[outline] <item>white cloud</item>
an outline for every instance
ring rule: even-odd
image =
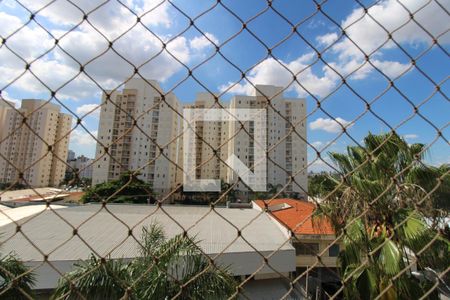
[[[307,28],[312,29],[317,29],[317,28],[326,26],[325,22],[319,19],[313,18],[312,19],[307,25]]]
[[[69,55],[57,48],[31,65],[31,69],[42,80],[42,84],[28,72],[12,86],[33,93],[48,91],[43,84],[54,90],[58,90],[57,96],[63,99],[74,99],[98,97],[99,90],[114,88],[134,73],[135,65],[144,77],[165,81],[184,67],[166,51],[170,51],[182,63],[187,64],[202,57],[199,52],[209,49],[212,44],[202,34],[190,40],[182,36],[174,38],[170,33],[156,36],[140,24],[136,24],[136,16],[116,1],[109,1],[99,6],[104,0],[79,0],[76,5],[88,13],[88,20],[100,33],[85,21],[71,31],[66,30],[82,21],[83,13],[68,1],[56,1],[38,12],[49,23],[48,28],[55,37],[65,36],[59,40],[59,44]],[[271,58],[264,60],[248,73],[248,80],[254,84],[271,84],[289,87],[301,96],[312,94],[320,98],[328,95],[338,84],[340,77],[328,66],[316,71],[308,67],[315,57],[313,53],[299,54],[298,58],[288,61]],[[371,62],[388,76],[393,79],[411,68],[409,63],[383,59],[383,50],[396,47],[394,43],[384,44],[388,34],[361,9],[354,9],[341,23],[349,37],[368,53],[383,46],[371,56]],[[431,37],[409,19],[409,13],[395,0],[383,0],[368,9],[369,14],[393,34],[394,39],[403,44],[431,43]],[[346,37],[336,40],[339,35],[334,31],[315,38],[320,45],[332,45],[331,50],[338,58],[327,62],[344,76],[351,73],[354,80],[366,78],[373,70],[361,53]],[[32,22],[7,40],[8,46],[29,62],[51,49],[55,41],[42,29]],[[436,2],[421,0],[402,0],[403,4],[414,13],[414,19],[435,36],[447,31],[448,16]],[[171,5],[166,2],[157,0],[140,1],[126,0],[126,4],[141,17],[140,21],[152,30],[159,27],[170,28],[174,19],[171,13]],[[18,58],[5,47],[0,47],[0,88],[8,84],[24,71],[26,63]],[[27,21],[0,11],[0,35],[7,36]],[[35,11],[45,6],[50,0],[22,0],[23,5]],[[248,94],[253,93],[252,85],[244,81],[233,87],[232,92]],[[92,79],[79,72],[79,63],[84,64],[88,63],[84,70]],[[449,33],[438,38],[441,43],[448,43],[450,39]],[[293,76],[288,70],[295,74],[304,88],[292,82]],[[117,38],[112,45],[119,55],[109,49],[109,40]],[[205,34],[215,43],[220,42],[210,33]],[[233,84],[228,83],[220,87],[222,91]],[[161,40],[168,45],[163,51]],[[447,7],[450,0],[445,0],[442,5]],[[424,5],[423,9],[415,11]],[[124,56],[129,62],[119,56]]]
[[[72,126],[70,127],[74,128],[78,126],[79,126],[79,129],[77,130],[80,130],[84,132],[84,128],[83,130],[82,127],[78,125],[78,121],[77,118],[78,117],[72,116]],[[85,119],[81,119],[81,124],[86,127],[87,127],[86,121]]]
[[[206,32],[205,35],[193,38],[190,42],[190,47],[193,49],[198,51],[208,47],[215,46],[210,42],[212,41],[215,45],[219,45],[219,41],[213,34]]]
[[[296,91],[299,96],[304,96],[310,93],[319,97],[323,97],[329,94],[336,85],[335,74],[328,68],[323,68],[324,76],[316,76],[308,66],[315,54],[309,53],[299,57],[292,61],[287,63],[281,60],[276,60],[273,58],[269,58],[260,63],[250,71],[247,77],[247,82],[234,85],[229,91],[233,93],[241,93],[249,95],[254,94],[254,89],[252,85],[261,84],[269,84],[278,86],[287,87]],[[231,82],[218,88],[221,91],[225,91],[234,84]],[[293,81],[294,74],[302,86]]]
[[[21,101],[10,96],[8,92],[5,90],[1,92],[0,99],[3,99],[14,104],[15,108],[20,108],[21,104]]]
[[[419,137],[417,134],[407,134],[403,135],[403,138],[407,140],[411,140],[416,139]]]
[[[70,139],[69,149],[73,150],[79,155],[84,155],[88,157],[94,157],[95,155],[96,144],[96,140],[83,129],[80,127],[71,132]],[[93,130],[89,132],[91,132],[94,137],[97,137],[98,131]]]
[[[162,25],[167,28],[171,26],[173,18],[174,17],[170,15],[169,10],[170,4],[166,2],[163,2],[159,0],[145,0],[147,1],[142,1],[144,5],[140,7],[137,3],[134,8],[140,16],[145,15],[140,19],[146,26],[153,25]],[[136,1],[129,1],[132,2],[138,2]]]
[[[342,76],[355,80],[360,80],[365,78],[374,71],[373,65],[391,79],[395,79],[412,69],[410,62],[404,62],[383,59],[383,50],[397,47],[392,41],[387,43],[388,35],[387,30],[392,33],[393,38],[399,43],[414,45],[418,43],[427,44],[432,43],[432,38],[414,22],[410,21],[409,12],[396,0],[384,0],[370,7],[367,14],[360,8],[353,10],[341,23],[341,27],[345,29],[347,36],[338,40],[339,36],[335,31],[316,37],[317,43],[322,46],[331,46],[331,53],[335,54],[337,58],[328,60],[328,64],[333,68],[324,65],[321,76],[306,67],[313,61],[309,53],[289,62],[269,58],[263,61],[251,70],[248,75],[248,80],[253,84],[270,84],[293,88],[301,97],[310,93],[318,97],[323,97],[329,94],[341,79],[332,68]],[[450,43],[450,35],[446,34],[449,17],[441,7],[433,1],[419,0],[405,0],[401,2],[414,14],[414,19],[418,22],[435,37],[444,34],[438,39],[442,43]],[[254,89],[249,82],[240,82],[234,85],[234,81],[220,87],[220,91],[224,91],[231,87],[230,92],[244,94],[252,94]],[[296,74],[298,79],[305,89],[296,84],[292,84],[293,75],[289,72]],[[359,47],[369,55],[371,64],[365,60],[365,55],[357,48]],[[444,1],[450,5],[450,0]]]
[[[84,22],[68,33],[64,26],[77,23],[79,18],[76,7],[64,1],[57,1],[41,11],[38,15],[46,17],[52,23],[51,32],[56,37],[65,36],[59,40],[58,46],[64,49],[63,51],[57,47],[47,54],[32,63],[30,69],[36,76],[25,70],[25,62],[18,58],[5,47],[0,47],[0,61],[4,62],[0,67],[0,87],[7,85],[20,76],[22,76],[10,86],[34,94],[49,94],[51,90],[57,91],[56,97],[63,100],[70,99],[74,100],[98,97],[102,89],[115,89],[125,80],[134,75],[135,66],[143,77],[164,81],[184,68],[178,60],[185,64],[191,62],[203,49],[191,48],[191,41],[182,36],[173,38],[169,34],[156,36],[140,24],[136,25],[136,17],[115,1],[109,2],[91,14],[88,19],[101,33],[97,32],[89,23]],[[31,23],[6,40],[9,46],[29,63],[53,47],[55,41],[42,29]],[[131,7],[144,16],[141,20],[146,26],[155,25],[170,26],[167,4],[158,5],[159,1],[148,1],[138,2],[128,1]],[[7,36],[24,23],[17,17],[0,11],[0,35]],[[97,1],[81,0],[77,5],[87,12],[98,5]],[[27,1],[23,4],[34,10],[41,8],[47,1]],[[125,32],[125,34],[113,42],[112,46],[117,53],[110,49],[109,41]],[[201,42],[202,36],[192,38]],[[84,73],[80,71],[80,64],[84,66]],[[161,41],[167,44],[165,50]],[[152,8],[156,9],[146,14]],[[193,44],[199,46],[198,42]]]
[[[332,44],[337,41],[338,37],[338,34],[333,32],[334,33],[327,33],[327,34],[316,37],[316,39],[318,42],[320,44],[326,47],[330,46]]]
[[[17,2],[16,2],[12,0],[6,0],[2,1],[2,4],[9,8],[13,9],[14,8],[17,6]]]
[[[326,118],[319,118],[314,121],[309,123],[309,126],[311,130],[322,130],[331,133],[337,133],[342,131],[342,129],[341,125],[345,127],[349,126],[350,122],[343,119],[339,117],[338,117],[334,119]]]
[[[345,30],[348,37],[363,50],[369,54],[380,47],[387,48],[393,48],[397,46],[392,42],[385,43],[388,39],[388,32],[391,32],[393,39],[400,43],[406,43],[410,44],[419,43],[423,43],[432,44],[432,38],[422,29],[416,23],[420,24],[429,32],[436,37],[448,30],[447,26],[449,19],[447,14],[435,1],[417,0],[403,0],[400,2],[396,0],[384,0],[370,7],[366,15],[362,8],[355,9],[342,23],[341,25]],[[335,50],[340,51],[347,56],[360,57],[363,53],[348,39],[336,45]],[[449,36],[445,34],[442,38],[442,42],[450,42]],[[413,13],[415,22],[410,20],[409,11]],[[446,0],[447,5],[443,5],[447,7],[450,2]]]
[[[24,24],[18,17],[10,15],[4,12],[0,12],[0,18],[2,21],[2,25],[0,28],[0,34],[3,36],[8,36]]]
[[[16,54],[12,53],[7,47],[0,47],[0,57],[2,62],[2,66],[10,67],[20,63],[23,69],[25,64],[19,57],[27,61],[31,61],[37,58],[46,52],[54,45],[54,41],[51,40],[49,35],[41,28],[36,25],[29,25],[20,29],[19,31],[15,32],[18,29],[25,23],[22,20],[16,16],[10,15],[4,12],[0,12],[0,35],[3,37],[8,37],[6,42],[8,47],[13,50]],[[13,32],[14,34],[10,36]]]
[[[100,108],[98,104],[86,104],[79,106],[76,110],[76,115],[77,113],[78,117],[81,117],[89,113],[89,116],[98,117],[100,114],[101,106]]]
[[[394,79],[409,71],[412,66],[410,63],[403,64],[399,62],[393,61],[384,61],[374,60],[373,62],[374,64],[377,68],[391,79]]]
[[[374,67],[365,60],[365,54],[369,55],[371,63],[391,79],[395,79],[412,69],[410,62],[402,63],[403,62],[383,59],[384,50],[398,47],[394,42],[388,40],[388,32],[391,32],[394,40],[403,45],[432,44],[432,38],[414,22],[410,20],[409,11],[414,14],[414,20],[421,24],[425,29],[435,37],[439,37],[439,43],[444,44],[450,43],[450,35],[446,34],[450,20],[445,11],[435,1],[417,0],[404,0],[400,2],[396,0],[383,0],[368,8],[367,15],[362,8],[354,9],[341,23],[341,27],[345,29],[346,36],[337,41],[338,33],[332,32],[316,37],[318,44],[326,47],[332,45],[331,52],[337,55],[337,59],[328,63],[345,78],[350,75],[350,79],[357,80],[364,79],[374,71]],[[445,0],[443,6],[450,6],[450,1]],[[402,5],[408,9],[407,11]]]
[[[70,133],[70,148],[72,148],[78,145],[89,147],[95,147],[96,145],[96,139],[95,139],[88,133],[83,129],[76,129]],[[97,131],[91,131],[92,134],[95,138],[97,135]]]
[[[126,8],[116,1],[92,0],[76,0],[77,7],[68,1],[55,1],[40,11],[40,9],[52,1],[46,0],[22,0],[22,4],[33,11],[39,10],[39,14],[45,17],[56,26],[72,26],[77,24],[83,20],[83,12],[88,14],[88,20],[105,35],[110,38],[114,38],[133,26],[136,22],[136,17]],[[156,26],[161,25],[169,28],[171,22],[171,18],[168,11],[169,5],[158,0],[148,0],[144,1],[128,1],[127,5],[141,17],[141,22],[148,26]]]
[[[341,64],[334,62],[329,62],[330,66],[334,68],[338,73],[344,77],[349,77],[354,80],[359,80],[367,78],[368,75],[375,70],[373,66],[369,63],[364,60],[350,60],[348,63]],[[391,61],[374,59],[370,59],[370,62],[390,79],[394,79],[400,76],[409,71],[412,66],[409,62],[404,64],[396,61]]]
[[[149,32],[143,27],[139,25],[136,26],[115,42],[113,44],[114,49],[118,54],[109,48],[108,42],[103,38],[92,28],[86,25],[66,35],[61,41],[61,47],[70,54],[71,57],[57,50],[56,56],[60,63],[71,67],[78,71],[79,67],[77,61],[82,64],[90,63],[85,68],[85,72],[104,89],[116,88],[119,83],[132,76],[136,67],[143,76],[149,78],[155,78],[161,81],[165,81],[175,73],[183,68],[183,67],[172,55],[185,64],[189,62],[191,57],[191,51],[188,45],[188,40],[184,37],[179,37],[169,40],[169,36],[160,36],[167,44],[167,48],[161,52],[163,46],[160,40]],[[80,43],[88,46],[83,48],[78,46]],[[99,55],[99,57],[92,61],[91,60]]]

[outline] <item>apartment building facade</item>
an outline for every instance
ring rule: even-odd
[[[219,179],[223,181],[227,181],[227,170],[225,162],[228,157],[228,147],[227,143],[229,122],[225,121],[211,121],[197,120],[195,123],[195,135],[193,140],[188,141],[189,147],[195,151],[190,150],[190,154],[195,152],[195,157],[193,163],[195,170],[195,174],[190,175],[196,179]],[[212,113],[217,109],[228,108],[227,105],[218,101],[217,97],[209,93],[198,93],[193,104],[185,105],[183,109],[203,110],[206,114]],[[183,142],[179,150],[179,165],[183,167],[183,161],[184,153]],[[183,171],[181,168],[177,178],[178,182],[182,182],[183,178]],[[194,170],[185,170],[189,172],[194,172]]]
[[[241,192],[241,198],[246,199],[248,188],[242,181],[238,181],[238,174],[226,162],[229,156],[233,154],[254,172],[254,180],[265,180],[268,186],[278,187],[287,193],[295,193],[303,196],[307,193],[306,130],[305,124],[306,110],[304,99],[289,99],[283,97],[281,87],[257,85],[254,96],[234,96],[229,103],[220,102],[211,93],[199,93],[193,105],[185,105],[183,109],[204,109],[208,113],[208,109],[225,108],[232,112],[236,109],[257,109],[265,112],[265,126],[260,125],[261,120],[239,121],[231,116],[229,120],[215,121],[206,121],[196,120],[195,125],[195,138],[187,143],[191,149],[195,149],[195,179],[218,179],[230,184],[236,183],[235,190]],[[258,173],[254,167],[262,162],[261,157],[265,156],[266,150],[268,153],[262,175]],[[264,146],[256,144],[258,134],[266,134]],[[183,158],[184,148],[179,148],[179,165],[183,167]],[[182,181],[182,171],[177,176],[178,183]],[[267,130],[262,133],[257,130]]]
[[[176,174],[180,139],[176,138],[181,133],[181,122],[182,108],[174,93],[164,94],[157,81],[132,78],[125,85],[122,91],[107,92],[103,94],[96,150],[96,161],[93,167],[93,185],[119,178],[122,173],[129,171],[138,171],[139,178],[151,184],[156,194],[163,195],[170,191],[176,184]]]
[[[209,93],[199,93],[193,104],[181,106],[174,94],[165,95],[156,81],[147,81],[133,78],[126,83],[122,91],[107,92],[103,95],[95,163],[93,167],[93,184],[116,179],[127,170],[138,171],[142,180],[151,183],[156,193],[163,196],[182,184],[184,173],[194,170],[184,170],[183,159],[185,152],[183,141],[183,109],[255,109],[266,110],[266,147],[268,155],[264,174],[256,174],[256,180],[265,180],[269,186],[278,186],[288,193],[307,194],[305,106],[305,99],[288,99],[283,97],[281,87],[258,85],[254,96],[234,96],[229,103],[219,102],[216,96]],[[194,164],[197,168],[192,176],[196,179],[214,179],[233,184],[239,179],[234,170],[225,163],[232,153],[252,170],[258,160],[255,156],[255,132],[261,125],[253,121],[242,122],[231,120],[205,121],[198,120],[195,123],[196,136],[187,142],[190,148],[195,150]],[[249,188],[239,181],[234,187],[245,196]],[[246,130],[241,129],[242,124]]]
[[[71,174],[69,173],[77,172],[78,176],[78,178],[83,179],[83,178],[92,179],[92,176],[94,160],[84,156],[85,155],[82,155],[70,160],[68,160],[69,167],[67,169],[66,174]]]
[[[67,162],[74,160],[76,156],[75,152],[71,150],[68,151]]]
[[[10,109],[14,108],[14,103],[3,99],[3,98],[0,97],[0,128],[5,128],[7,113]],[[7,134],[6,130],[1,130],[0,133],[0,143],[5,137],[6,139]]]
[[[267,133],[266,140],[267,144],[266,171],[266,182],[268,186],[277,187],[287,193],[297,193],[305,196],[307,192],[307,166],[306,121],[306,104],[304,99],[295,99],[284,98],[281,87],[262,85],[256,85],[254,96],[236,96],[231,99],[230,108],[235,109],[246,108],[266,110],[266,127]],[[233,153],[245,164],[250,167],[259,163],[255,156],[254,150],[256,146],[254,136],[257,125],[252,122],[242,122],[246,130],[241,129],[241,122],[230,122],[228,130],[229,134],[228,153]],[[238,178],[235,172],[228,170],[227,175],[227,182],[234,183]],[[244,192],[249,189],[240,181],[237,185],[237,189]]]
[[[72,117],[60,112],[60,106],[43,100],[23,99],[18,110],[6,108],[0,130],[4,134],[0,148],[0,182],[10,183],[19,182],[35,187],[58,186],[64,178],[66,167],[65,163],[68,152],[69,139]],[[23,121],[26,116],[26,125]]]

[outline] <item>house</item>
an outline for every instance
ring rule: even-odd
[[[336,238],[333,228],[328,220],[321,218],[312,218],[316,207],[314,203],[306,201],[286,198],[287,199],[258,200],[254,202],[254,208],[266,211],[274,220],[278,222],[291,233],[291,237],[292,243],[296,251],[296,275],[301,277],[304,285],[308,282],[309,286],[304,287],[311,292],[311,287],[319,286],[323,292],[334,292],[340,281],[337,268],[337,258],[340,251],[340,244],[335,242]]]

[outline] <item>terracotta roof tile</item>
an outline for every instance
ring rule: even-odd
[[[296,234],[322,234],[333,235],[334,232],[330,223],[328,220],[323,220],[313,225],[312,219],[312,215],[316,207],[315,204],[307,201],[286,198],[284,199],[262,200],[256,200],[255,203],[262,208],[265,208],[265,202],[268,207],[279,206],[280,210],[270,211],[270,214],[290,229]],[[288,204],[282,208],[280,206],[284,204]]]

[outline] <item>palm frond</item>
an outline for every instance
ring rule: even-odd
[[[34,295],[32,288],[36,281],[34,273],[29,271],[29,270],[14,254],[10,254],[0,259],[0,299],[28,299],[27,295],[32,296]]]
[[[155,251],[165,242],[166,237],[163,229],[161,225],[156,223],[152,223],[148,226],[142,228],[141,241],[142,246],[140,250],[143,257],[148,256],[153,256]]]
[[[384,272],[389,275],[396,275],[400,271],[400,267],[402,262],[402,257],[401,252],[397,245],[391,240],[385,240],[380,252],[379,256],[378,261]]]
[[[53,299],[83,299],[83,297],[89,299],[118,299],[125,294],[127,285],[130,281],[127,270],[129,265],[120,260],[109,260],[103,261],[92,255],[89,260],[75,264],[74,270],[68,273],[60,279],[53,295]]]

